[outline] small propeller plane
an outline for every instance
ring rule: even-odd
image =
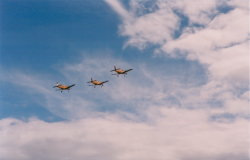
[[[124,76],[128,74],[126,73],[132,70],[134,69],[131,69],[125,70],[118,68],[117,69],[115,65],[113,70],[111,70],[111,72],[115,72],[117,73],[111,75],[117,75],[117,77],[121,74],[125,75]]]
[[[60,90],[62,92],[64,90],[68,90],[68,92],[71,88],[71,87],[75,86],[75,84],[69,85],[69,86],[61,84],[57,82],[55,86],[52,87],[55,88],[55,87],[59,89],[57,90]]]
[[[91,81],[90,81],[86,83],[90,83],[93,84],[88,86],[93,86],[94,88],[98,85],[100,85],[102,87],[104,83],[107,83],[108,81],[109,80],[105,81],[103,81],[93,80],[91,77]]]

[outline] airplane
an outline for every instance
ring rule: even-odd
[[[111,75],[117,75],[117,77],[121,74],[125,75],[124,76],[128,74],[126,73],[132,70],[134,69],[131,69],[125,70],[118,68],[117,69],[115,65],[113,70],[111,70],[111,72],[115,72],[117,73]]]
[[[93,80],[91,77],[91,81],[90,81],[86,83],[91,83],[93,84],[88,86],[93,86],[95,89],[96,85],[101,85],[99,86],[103,87],[103,84],[108,82],[108,79],[107,81],[103,81]]]
[[[68,90],[68,92],[71,88],[71,87],[75,86],[75,84],[69,85],[69,86],[61,84],[59,84],[58,81],[54,87],[53,85],[53,88],[57,87],[59,91],[60,90],[62,94],[63,89],[64,90]]]

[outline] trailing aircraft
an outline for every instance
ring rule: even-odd
[[[103,81],[93,80],[91,77],[91,81],[90,81],[86,83],[90,83],[92,84],[88,86],[93,86],[94,88],[98,85],[102,87],[104,83],[107,83],[108,81],[109,80]]]
[[[60,90],[62,92],[64,90],[68,90],[68,92],[71,88],[72,87],[76,85],[74,84],[70,85],[66,85],[60,84],[57,82],[55,86],[52,87],[55,88],[55,87],[59,89],[57,90]]]

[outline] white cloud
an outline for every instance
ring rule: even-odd
[[[126,9],[119,0],[106,0],[107,4],[122,18],[122,23],[119,29],[120,34],[129,38],[125,45],[129,45],[137,47],[141,49],[145,48],[149,44],[163,45],[168,41],[175,39],[174,34],[181,26],[180,22],[181,18],[174,12],[178,12],[189,18],[189,25],[197,24],[200,25],[208,25],[214,16],[218,14],[217,8],[225,4],[225,0],[221,1],[215,0],[204,1],[196,0],[190,2],[189,0],[175,1],[172,0],[168,1],[163,1],[159,0],[153,1],[130,1],[130,8]],[[150,3],[150,5],[147,4]]]
[[[203,64],[208,65],[208,69],[213,79],[221,80],[227,82],[236,83],[236,85],[242,85],[246,87],[249,80],[248,72],[249,68],[249,64],[248,45],[247,41],[248,37],[248,12],[244,10],[238,9],[234,9],[228,13],[219,15],[215,17],[205,29],[198,31],[194,33],[185,33],[178,39],[167,43],[163,46],[163,50],[167,53],[174,54],[175,49],[186,51],[188,59],[194,59],[198,61]]]
[[[244,88],[249,80],[248,74],[247,74],[249,67],[248,42],[248,30],[249,10],[243,6],[248,6],[248,2],[239,0],[219,1],[220,0],[200,1],[194,1],[190,2],[189,0],[179,1],[162,1],[158,0],[146,8],[145,7],[148,3],[148,1],[143,2],[141,1],[131,2],[129,11],[124,8],[132,17],[133,21],[123,18],[120,27],[120,34],[128,37],[127,45],[135,46],[141,49],[146,47],[149,44],[155,44],[160,46],[156,51],[160,48],[164,53],[174,57],[180,55],[180,53],[187,57],[188,60],[195,60],[208,67],[209,75],[211,75],[211,80],[216,80],[233,83],[236,81],[236,86],[243,84]],[[181,26],[181,17],[179,17],[173,12],[176,10],[188,18],[188,22],[178,38],[173,37],[175,31],[180,30]],[[116,6],[109,3],[110,6],[116,11]],[[118,0],[113,0],[113,2],[120,3]],[[142,10],[144,10],[151,10],[148,12]],[[197,26],[193,24],[200,24]]]
[[[246,10],[250,9],[249,8],[249,2],[244,0],[228,0],[227,4],[228,2],[228,5],[239,8]]]
[[[201,30],[196,31],[195,33],[185,32],[182,35],[179,39],[170,42],[165,44],[164,48],[166,51],[175,49],[182,49],[190,51],[191,53],[202,54],[202,52],[207,52],[211,50],[219,49],[229,47],[232,45],[244,42],[248,37],[248,21],[247,23],[248,12],[243,10],[235,9],[226,14],[221,14],[217,16],[211,21],[207,27]]]
[[[248,32],[249,10],[244,6],[248,6],[248,1],[235,0],[221,1],[217,0],[203,1],[190,1],[186,0],[180,1],[162,1],[160,0],[149,6],[150,12],[137,12],[145,9],[145,7],[149,3],[140,1],[131,3],[130,7],[127,11],[133,16],[134,22],[140,22],[142,18],[145,24],[154,24],[154,19],[159,19],[158,23],[157,27],[148,25],[139,26],[134,23],[130,23],[124,18],[121,27],[120,34],[129,37],[127,44],[140,48],[147,46],[149,44],[157,44],[156,51],[167,55],[171,57],[177,57],[181,55],[185,57],[187,61],[193,60],[197,61],[207,69],[208,81],[202,86],[185,88],[185,90],[177,87],[174,92],[168,91],[172,95],[177,98],[182,106],[193,108],[199,107],[211,108],[211,112],[228,112],[234,114],[248,114],[248,101],[241,99],[241,95],[245,94],[249,87],[249,55]],[[184,19],[175,15],[176,10],[188,19],[187,24],[181,26],[181,21]],[[171,25],[177,28],[169,30],[168,27],[156,28],[159,26],[168,26]],[[180,29],[180,36],[177,37],[171,36]],[[172,18],[172,21],[166,21],[163,17]],[[215,110],[213,105],[220,107]],[[128,23],[130,24],[130,28],[126,28]],[[142,34],[138,34],[135,30],[139,31]],[[153,40],[155,35],[158,40]],[[184,27],[182,31],[180,27]]]
[[[48,159],[46,160],[59,159],[65,160],[72,159],[92,159],[94,160],[99,159],[108,160],[112,159],[117,160],[134,160],[138,159],[149,160],[153,159],[158,160],[172,159],[173,160],[198,159],[201,157],[205,157],[210,160],[215,159],[230,159],[229,155],[233,155],[231,159],[247,159],[248,153],[248,121],[243,119],[230,123],[220,123],[208,121],[206,111],[196,110],[197,111],[178,109],[166,109],[153,109],[145,111],[152,115],[150,121],[146,122],[134,122],[130,120],[125,120],[116,115],[109,115],[102,118],[90,118],[67,122],[48,123],[38,120],[32,120],[25,122],[13,119],[4,119],[0,121],[0,133],[1,137],[0,142],[0,159],[9,160],[15,160]]]
[[[127,11],[121,4],[119,1],[115,0],[107,0],[106,2],[120,15],[123,21],[123,24],[121,25],[119,30],[121,35],[128,37],[128,41],[127,41],[126,45],[129,45],[136,46],[142,49],[144,48],[146,44],[151,43],[156,44],[160,43],[161,44],[165,42],[167,40],[171,39],[171,34],[175,29],[177,25],[177,17],[169,7],[163,3],[159,5],[160,9],[155,11],[156,12],[151,13],[141,16],[135,15],[139,12],[144,12],[143,11],[144,9],[149,10],[145,8],[144,7],[141,11],[141,7],[142,7],[137,1],[131,2],[131,12]]]

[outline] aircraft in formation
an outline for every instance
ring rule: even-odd
[[[121,74],[125,75],[124,76],[128,74],[126,73],[130,71],[134,69],[129,69],[125,70],[118,68],[117,69],[115,65],[113,70],[110,71],[113,72],[117,72],[111,75],[114,75],[119,76]]]
[[[103,81],[93,80],[91,77],[91,81],[90,81],[86,83],[90,83],[92,84],[88,86],[93,86],[94,88],[98,85],[102,87],[104,83],[107,83],[108,81],[109,80]]]
[[[53,85],[53,88],[57,88],[59,92],[60,91],[63,92],[64,90],[68,90],[68,92],[71,88],[72,87],[76,85],[74,84],[70,85],[66,85],[60,84],[58,81],[54,87]],[[118,68],[117,69],[115,65],[113,70],[111,70],[111,72],[115,72],[115,73],[111,75],[117,75],[115,76],[119,77],[119,75],[123,74],[125,78],[125,75],[130,71],[134,69],[129,69],[125,70]],[[91,84],[88,86],[93,86],[95,88],[96,86],[100,86],[103,87],[103,84],[109,82],[108,80],[104,81],[93,80],[91,76],[91,80],[86,83],[90,83]]]
[[[58,81],[55,86],[52,87],[55,88],[55,87],[59,89],[57,90],[60,90],[62,92],[64,90],[68,90],[68,92],[71,88],[72,87],[76,85],[74,84],[70,85],[66,85],[60,84]]]

